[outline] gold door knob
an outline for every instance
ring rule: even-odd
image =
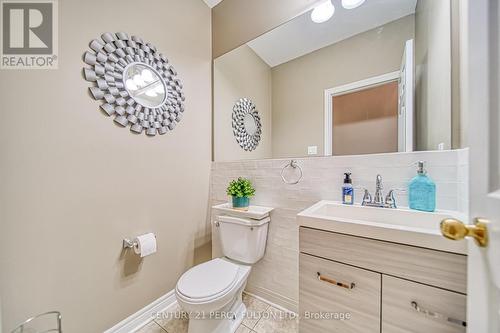
[[[467,237],[473,237],[478,245],[481,247],[486,247],[488,244],[488,232],[487,225],[489,222],[488,220],[480,218],[474,218],[474,225],[467,225],[460,221],[455,219],[449,218],[441,221],[440,226],[441,231],[444,237],[453,240],[461,240]]]

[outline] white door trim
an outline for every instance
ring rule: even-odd
[[[332,97],[361,90],[394,81],[399,80],[400,76],[400,71],[396,71],[354,82],[347,84],[327,89],[324,92],[324,156],[332,156],[332,123],[333,119],[332,108]]]
[[[414,67],[415,69],[414,60],[414,39],[406,40],[405,46],[405,50],[403,54],[402,67],[400,70],[400,81],[404,78],[405,82],[400,82],[398,89],[398,151],[412,152],[415,149],[414,144],[415,139],[414,122],[414,109],[415,103],[414,98],[415,92]],[[403,111],[400,103],[402,103],[401,96],[401,85],[404,85],[404,111]],[[403,138],[399,138],[400,131],[399,126],[404,132]]]

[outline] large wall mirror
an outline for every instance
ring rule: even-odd
[[[460,132],[458,84],[458,7],[454,0],[376,0],[352,1],[330,0],[325,6],[335,8],[333,15],[323,23],[324,18],[309,11],[223,55],[214,60],[214,161],[361,154],[422,150],[451,149],[460,146],[456,133]],[[260,119],[260,140],[253,150],[242,149],[234,136],[232,122],[233,106],[244,97],[255,103]],[[345,4],[359,2],[357,7]]]

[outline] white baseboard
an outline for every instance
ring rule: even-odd
[[[249,284],[246,288],[245,292],[251,295],[261,299],[277,308],[286,312],[298,313],[298,301],[294,300],[265,288],[259,287],[254,286]]]
[[[174,290],[171,291],[120,322],[102,333],[130,333],[135,332],[142,328],[152,321],[157,313],[163,312],[175,306],[177,302],[175,295]],[[293,300],[263,288],[247,288],[244,293],[246,293],[270,305],[283,311],[297,313],[298,304]]]
[[[159,298],[153,302],[142,309],[123,320],[108,330],[104,331],[104,333],[129,333],[134,332],[138,330],[148,324],[153,319],[155,314],[165,311],[169,308],[173,306],[177,303],[174,292],[174,289],[163,296]]]
[[[263,302],[277,309],[286,313],[289,313],[297,315],[297,313],[296,312],[277,304],[270,301],[262,297],[252,293],[245,290],[244,293]]]

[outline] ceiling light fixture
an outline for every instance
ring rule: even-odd
[[[311,18],[313,22],[318,23],[322,23],[327,21],[334,15],[335,9],[335,8],[331,0],[327,0],[315,7],[311,13]]]
[[[362,5],[365,1],[366,0],[342,0],[342,4],[343,8],[348,9],[353,9],[358,7]]]

